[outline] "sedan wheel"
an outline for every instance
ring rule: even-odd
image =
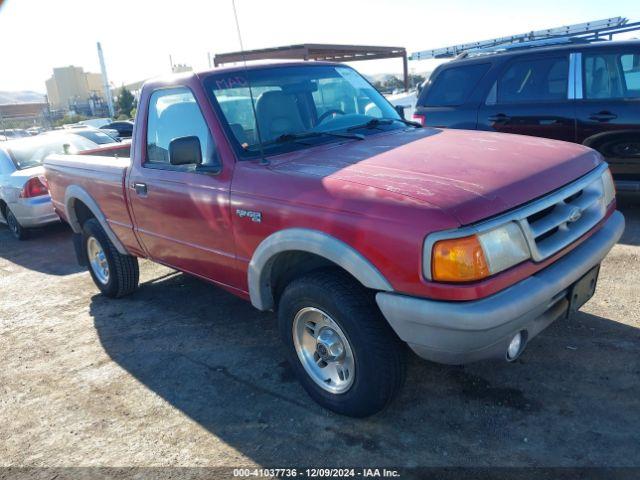
[[[25,240],[27,232],[25,228],[21,226],[17,219],[11,210],[7,209],[6,212],[6,219],[7,225],[14,237],[19,240]]]

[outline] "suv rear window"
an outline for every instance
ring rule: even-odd
[[[435,79],[433,84],[426,90],[426,96],[418,103],[422,106],[454,106],[463,104],[471,93],[479,81],[488,70],[491,65],[488,63],[484,63],[455,67],[447,68],[439,73]]]
[[[585,94],[585,98],[593,99],[640,98],[640,53],[585,53],[583,59]]]

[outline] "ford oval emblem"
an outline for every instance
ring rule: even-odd
[[[568,218],[568,222],[572,223],[577,221],[581,218],[582,214],[582,213],[579,208],[575,207],[571,210],[569,217]]]

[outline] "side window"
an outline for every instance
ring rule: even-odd
[[[640,55],[631,53],[599,53],[591,54],[587,53],[583,55],[585,94],[585,99],[607,99],[640,98]]]
[[[484,63],[448,68],[440,72],[434,80],[434,82],[427,90],[419,104],[423,106],[454,106],[463,104],[485,73],[489,70],[490,64]]]
[[[620,61],[622,68],[627,93],[627,97],[640,98],[640,53],[628,53],[620,56]]]
[[[554,57],[549,58],[525,59],[514,61],[499,78],[496,85],[496,95],[497,103],[522,103],[552,101],[567,99],[569,61],[567,57]]]
[[[153,92],[150,99],[147,128],[147,164],[162,166],[163,165],[169,166],[169,145],[171,141],[177,138],[189,136],[197,136],[200,142],[203,166],[219,166],[219,160],[214,142],[204,118],[194,97],[190,90],[186,88],[161,89]],[[195,166],[185,165],[177,168],[189,170]]]

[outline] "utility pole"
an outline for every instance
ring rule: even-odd
[[[113,100],[109,85],[105,63],[102,48],[100,42],[97,42],[97,47],[98,53],[101,69],[103,84],[104,94],[106,98],[109,113],[112,118],[115,116]]]

